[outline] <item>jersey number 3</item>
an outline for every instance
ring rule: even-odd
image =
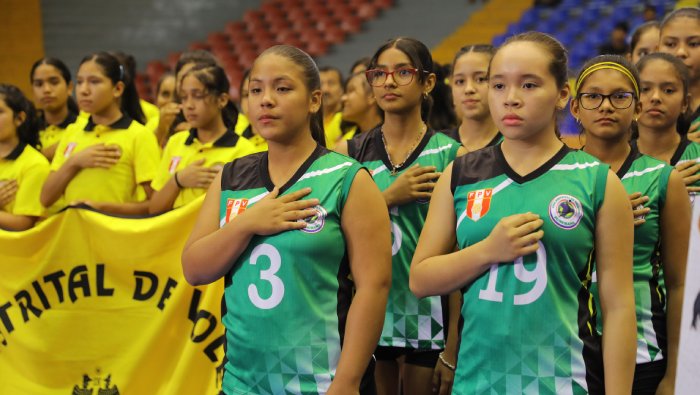
[[[248,295],[251,302],[259,309],[271,309],[275,307],[282,301],[285,291],[284,284],[280,278],[275,275],[281,267],[281,256],[279,252],[274,246],[265,243],[257,246],[252,251],[249,262],[252,265],[256,265],[258,260],[262,256],[268,257],[270,264],[268,269],[260,271],[260,279],[269,282],[272,290],[270,296],[266,298],[261,297],[255,284],[248,285]]]
[[[520,281],[526,283],[535,283],[531,290],[523,294],[518,294],[514,295],[513,300],[514,305],[526,305],[534,302],[541,296],[545,289],[548,281],[547,274],[547,262],[546,251],[544,245],[538,241],[538,248],[536,252],[537,261],[533,270],[529,271],[524,268],[523,257],[518,257],[514,262],[514,275]],[[479,299],[496,302],[503,302],[503,293],[496,290],[496,284],[498,276],[498,264],[495,264],[490,267],[489,278],[486,288],[479,291]]]

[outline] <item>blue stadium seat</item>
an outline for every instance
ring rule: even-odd
[[[548,19],[540,22],[536,25],[535,25],[534,29],[541,32],[549,34],[553,34],[559,30],[559,27],[562,21]]]
[[[538,22],[540,18],[539,16],[539,12],[538,8],[534,7],[533,7],[524,12],[521,17],[520,22],[523,26],[533,25]]]
[[[572,31],[568,28],[567,30],[559,32],[556,36],[566,48],[570,48],[575,44],[578,39],[579,34],[577,33],[579,32]]]
[[[498,47],[504,43],[508,36],[507,34],[500,34],[502,35],[497,35],[493,38],[492,43],[492,44],[494,47]]]

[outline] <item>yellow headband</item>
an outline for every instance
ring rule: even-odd
[[[624,74],[633,84],[636,97],[639,98],[639,89],[636,81],[632,73],[626,68],[617,63],[611,62],[601,62],[590,66],[582,72],[576,82],[575,89],[576,93],[578,94],[581,85],[586,78],[591,74],[596,71],[604,69],[610,69],[618,71]]]

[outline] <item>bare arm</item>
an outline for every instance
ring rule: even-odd
[[[40,196],[40,202],[44,207],[48,207],[55,203],[63,194],[67,186],[70,182],[81,169],[76,166],[74,166],[67,162],[56,171],[51,171],[48,176],[42,188]]]
[[[97,210],[107,214],[124,215],[144,215],[149,213],[149,200],[153,194],[153,190],[150,186],[150,182],[146,182],[139,184],[143,187],[147,197],[146,201],[136,202],[117,203],[113,202],[98,202],[86,200],[81,200],[74,202],[70,202],[70,204],[85,204]]]
[[[161,189],[155,192],[149,207],[149,212],[153,214],[165,212],[171,210],[182,188],[199,188],[204,189],[208,188],[219,172],[221,168],[212,168],[203,166],[205,159],[201,159],[192,163],[185,168],[175,173]]]
[[[350,307],[345,333],[345,338],[335,378],[328,394],[351,390],[357,391],[362,377],[381,334],[389,289],[391,284],[391,247],[389,214],[380,193],[369,174],[361,170],[355,177],[342,213],[341,224],[347,243],[351,271],[357,290]]]
[[[223,227],[219,229],[219,201],[221,193],[221,173],[219,173],[209,187],[197,220],[190,236],[184,247],[182,258],[183,271],[186,279],[191,285],[201,285],[214,282],[228,272],[233,264],[244,251],[255,234],[267,235],[305,227],[307,223],[295,221],[314,215],[314,211],[309,209],[319,203],[317,199],[297,200],[312,192],[308,188],[277,198],[277,189],[247,210],[235,217]]]
[[[4,211],[0,211],[0,229],[15,231],[21,231],[29,229],[33,226],[37,219],[37,217],[20,215],[11,214]]]
[[[636,321],[632,272],[633,230],[633,218],[628,196],[619,180],[611,170],[608,175],[604,201],[598,212],[595,233],[596,259],[600,298],[603,317],[603,352],[606,394],[630,394],[635,366],[636,344]]]
[[[462,299],[461,291],[455,291],[450,294],[448,300],[448,320],[447,337],[444,350],[442,356],[451,366],[456,366],[458,351],[458,347],[460,335],[459,330],[459,321],[461,313]],[[454,378],[454,371],[448,367],[441,360],[437,360],[432,379],[433,391],[438,393],[438,395],[446,395],[451,394]]]
[[[486,271],[491,264],[513,261],[516,257],[534,253],[538,247],[537,241],[544,235],[540,229],[542,222],[535,214],[518,214],[502,219],[487,238],[464,249],[452,253],[456,238],[455,234],[456,222],[453,197],[450,189],[452,165],[449,165],[437,183],[431,200],[427,218],[424,226],[411,264],[409,282],[411,291],[418,297],[445,294],[458,290]]]
[[[152,197],[149,202],[148,210],[149,214],[157,214],[166,212],[172,210],[174,203],[178,196],[181,190],[177,185],[175,181],[175,175],[168,180],[168,182],[159,190],[154,192]]]
[[[668,341],[668,348],[666,373],[656,393],[670,394],[674,393],[677,360],[685,276],[686,264],[688,248],[691,211],[684,184],[678,173],[673,171],[669,179],[665,204],[661,212],[661,249],[667,295],[667,304],[666,313]]]

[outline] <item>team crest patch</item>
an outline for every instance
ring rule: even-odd
[[[490,204],[494,189],[490,188],[468,192],[467,199],[466,215],[474,221],[478,221],[481,218],[486,215],[490,208]]]
[[[226,206],[226,213],[225,222],[227,223],[238,215],[242,213],[247,209],[248,199],[238,199],[228,198]]]
[[[578,199],[570,195],[558,195],[549,203],[549,216],[552,222],[557,226],[563,229],[568,230],[573,229],[578,226],[583,215],[582,205]]]
[[[325,209],[321,205],[317,205],[311,208],[315,211],[314,215],[301,220],[307,223],[306,227],[300,230],[303,232],[312,234],[321,231],[325,224],[325,220],[327,213]]]
[[[634,220],[644,220],[646,216],[645,214],[641,214],[639,215],[634,217]],[[635,207],[634,206],[634,210],[640,210],[644,209],[644,205],[640,204]]]

